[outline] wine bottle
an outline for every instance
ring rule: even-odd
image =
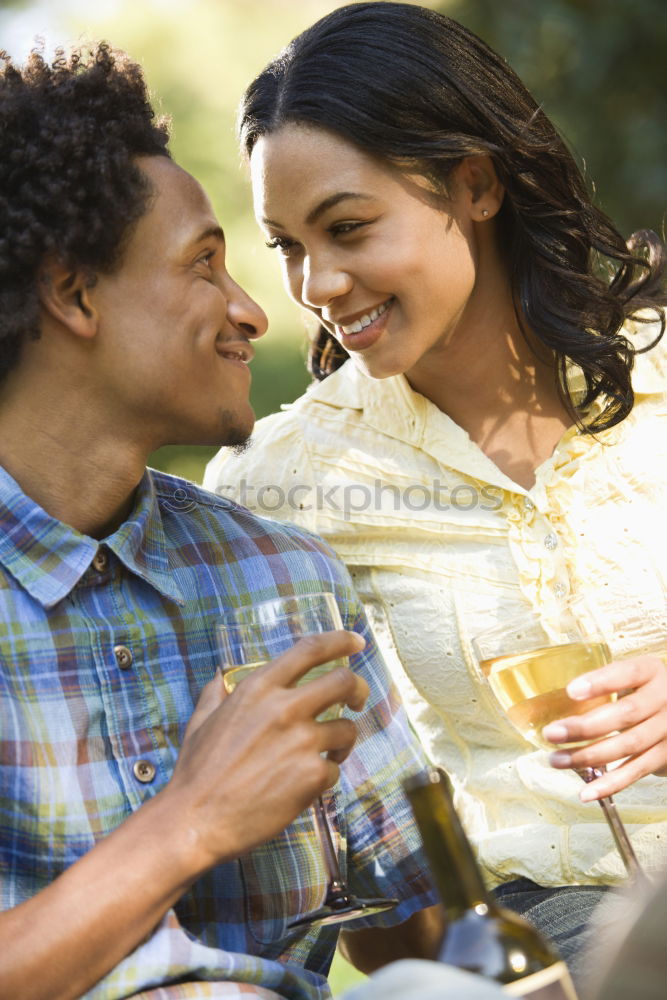
[[[447,927],[436,960],[496,980],[508,996],[529,998],[533,1000],[578,1000],[566,965],[530,923],[510,910],[500,907],[486,887],[472,848],[455,810],[449,780],[443,771],[431,770],[408,779],[405,788],[421,833],[425,851],[447,918]]]

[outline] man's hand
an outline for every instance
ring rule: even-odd
[[[238,856],[280,832],[321,793],[338,781],[339,765],[351,751],[357,734],[354,724],[347,718],[318,723],[315,717],[334,704],[344,703],[354,710],[362,709],[369,692],[365,682],[346,668],[335,668],[314,680],[294,686],[312,667],[360,652],[364,641],[355,633],[337,631],[305,637],[287,652],[245,678],[230,697],[225,695],[221,674],[205,687],[189,725],[172,780],[160,795],[172,798],[175,820],[185,828],[187,848],[194,848],[192,862],[198,874],[214,864]]]
[[[618,792],[649,773],[667,775],[667,668],[659,656],[643,655],[631,659],[613,662],[577,678],[568,685],[567,693],[574,700],[584,700],[619,694],[618,699],[597,707],[582,715],[568,717],[545,726],[543,733],[544,737],[555,744],[582,741],[595,741],[580,749],[558,750],[550,756],[550,763],[557,768],[571,768],[601,767],[625,758],[623,763],[584,787],[579,795],[582,801],[595,800]]]

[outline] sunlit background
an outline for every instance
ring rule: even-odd
[[[301,394],[308,381],[304,365],[306,338],[303,318],[281,289],[276,256],[266,249],[252,218],[247,172],[236,149],[234,130],[236,107],[245,85],[290,38],[339,3],[328,0],[45,0],[14,3],[0,0],[0,46],[21,62],[40,36],[49,52],[60,45],[105,38],[142,64],[159,110],[173,117],[172,154],[206,187],[228,236],[230,273],[264,306],[271,320],[270,334],[259,343],[253,368],[252,402],[259,417]],[[665,85],[666,21],[664,0],[442,0],[427,4],[464,22],[504,55],[561,128],[595,188],[597,203],[614,218],[625,236],[644,226],[663,232],[667,185],[667,89]],[[199,481],[212,448],[163,448],[152,457],[155,465]],[[336,990],[348,981],[346,969],[337,961],[333,981]]]
[[[230,273],[265,307],[271,322],[269,335],[258,344],[253,370],[252,401],[259,417],[300,395],[308,381],[305,369],[306,337],[304,319],[281,289],[276,256],[266,249],[252,218],[247,172],[236,147],[234,129],[237,104],[244,87],[278,50],[315,19],[342,4],[328,0],[93,0],[40,0],[33,2],[0,0],[0,44],[19,62],[41,36],[49,52],[56,46],[104,38],[142,63],[158,108],[173,117],[172,150],[178,162],[198,177],[207,190],[228,236]],[[664,77],[667,32],[663,0],[434,0],[428,4],[465,23],[505,56],[561,128],[595,186],[597,201],[626,234],[646,226],[662,231],[667,200],[667,90]],[[153,465],[199,480],[212,448],[165,448],[153,456]]]

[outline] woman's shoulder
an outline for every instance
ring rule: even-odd
[[[233,490],[235,499],[244,505],[249,506],[249,498],[242,494],[243,484],[262,484],[265,490],[271,485],[277,490],[283,490],[289,482],[291,488],[296,478],[310,480],[313,476],[311,457],[312,440],[317,440],[321,421],[335,414],[360,406],[354,373],[339,370],[322,382],[312,384],[306,392],[294,402],[283,406],[280,411],[264,417],[257,421],[248,445],[243,449],[222,448],[206,466],[203,486],[211,491],[228,495]]]
[[[233,492],[233,498],[244,506],[250,506],[243,494],[238,492],[240,483],[266,481],[267,472],[274,479],[279,478],[286,469],[293,466],[304,469],[307,457],[305,441],[301,429],[301,421],[297,412],[292,408],[264,417],[256,423],[251,439],[244,448],[222,447],[206,466],[203,482],[204,488],[216,493],[228,496]]]

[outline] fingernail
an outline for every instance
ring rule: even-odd
[[[579,796],[581,801],[585,803],[586,802],[596,801],[602,793],[599,791],[597,791],[587,785],[582,790]]]
[[[557,723],[552,723],[543,728],[542,733],[543,737],[549,741],[555,743],[561,743],[566,741],[568,737],[568,731],[564,725]]]
[[[556,751],[550,755],[549,759],[552,766],[561,767],[570,767],[572,758],[570,754],[565,751]]]
[[[583,700],[589,698],[592,693],[592,686],[589,681],[580,678],[576,678],[567,685],[566,689],[568,696],[575,700]]]

